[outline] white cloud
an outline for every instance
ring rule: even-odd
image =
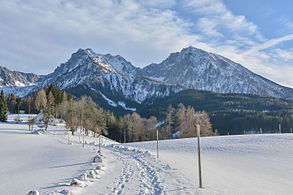
[[[270,40],[265,39],[259,31],[258,26],[250,21],[244,15],[237,15],[227,8],[222,0],[186,0],[182,1],[168,0],[147,1],[139,0],[101,0],[97,1],[85,0],[62,1],[58,0],[30,0],[24,1],[16,0],[0,1],[0,60],[0,65],[7,66],[12,69],[38,73],[48,73],[61,63],[67,60],[73,52],[80,48],[91,48],[101,53],[119,54],[137,66],[143,66],[153,62],[158,62],[166,58],[170,52],[180,51],[184,47],[191,45],[209,51],[220,54],[242,64],[257,73],[276,81],[293,87],[293,81],[288,76],[293,73],[291,66],[293,51],[277,48],[279,44],[293,39],[293,34]],[[178,6],[192,15],[192,19],[185,18],[184,13],[179,13]],[[281,76],[287,74],[286,78]]]
[[[41,2],[37,0],[23,1],[15,1],[11,1],[3,2],[0,8],[0,32],[4,32],[0,39],[1,45],[6,45],[5,52],[1,50],[0,57],[0,64],[9,66],[19,70],[28,71],[23,65],[29,63],[27,66],[37,67],[44,66],[36,72],[43,73],[51,71],[60,63],[67,59],[68,55],[79,48],[85,48],[90,47],[100,52],[109,52],[119,54],[131,61],[136,65],[146,65],[151,62],[161,60],[168,55],[169,52],[179,50],[183,47],[195,44],[199,36],[189,32],[188,29],[191,24],[180,19],[173,10],[168,9],[169,6],[174,5],[175,1],[168,4],[165,0],[149,3],[138,3],[141,1],[110,1],[106,0],[94,1],[87,0],[81,1],[70,1],[48,0]],[[22,52],[23,56],[15,55]]]
[[[275,46],[280,43],[287,41],[293,40],[293,34],[290,34],[277,38],[266,41],[260,44],[258,44],[251,48],[247,53],[254,53],[254,52],[262,50]]]
[[[280,49],[276,49],[276,52],[277,56],[285,61],[288,61],[293,60],[293,51],[285,51]]]
[[[199,15],[200,19],[199,19],[197,24],[197,28],[201,29],[204,34],[210,36],[223,36],[227,36],[227,33],[238,34],[242,34],[243,36],[252,35],[257,35],[258,38],[261,38],[256,25],[246,20],[245,16],[241,15],[234,15],[231,11],[227,9],[224,3],[220,0],[186,0],[186,9],[195,14]]]

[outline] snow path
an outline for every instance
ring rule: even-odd
[[[194,194],[194,185],[187,181],[183,176],[179,174],[177,170],[162,162],[152,155],[147,151],[138,150],[134,148],[128,148],[121,145],[111,145],[115,147],[107,147],[102,150],[106,152],[108,161],[107,165],[112,167],[111,173],[108,173],[109,169],[106,171],[108,176],[113,174],[117,176],[111,178],[106,186],[98,182],[84,189],[83,193],[86,194],[172,194],[172,192],[176,194]]]

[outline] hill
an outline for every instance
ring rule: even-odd
[[[200,111],[204,110],[208,112],[214,130],[217,129],[220,134],[240,134],[252,132],[253,133],[258,133],[260,128],[265,132],[278,132],[278,123],[281,123],[283,132],[290,132],[290,130],[293,126],[293,101],[283,99],[261,96],[256,95],[228,93],[226,94],[215,93],[207,91],[189,90],[185,90],[173,95],[167,97],[154,100],[152,104],[148,104],[144,105],[137,110],[142,116],[147,117],[153,115],[157,116],[160,120],[164,120],[167,109],[169,105],[176,107],[179,103],[183,103],[186,106],[191,106]]]

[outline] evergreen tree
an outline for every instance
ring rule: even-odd
[[[8,109],[10,113],[15,113],[16,109],[17,111],[16,106],[17,105],[16,96],[14,94],[9,94],[7,100]]]
[[[0,121],[2,122],[6,122],[7,120],[7,114],[8,108],[6,98],[5,98],[3,90],[1,90],[0,103]]]

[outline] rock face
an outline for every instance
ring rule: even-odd
[[[144,68],[143,71],[144,76],[172,84],[180,84],[185,88],[211,91],[221,93],[235,93],[254,94],[266,96],[270,96],[280,98],[293,99],[293,89],[281,86],[250,71],[241,65],[234,62],[224,57],[192,47],[183,48],[181,52],[173,53],[165,60],[159,64],[152,64]]]
[[[281,86],[260,76],[253,73],[239,64],[221,56],[192,47],[183,48],[181,52],[173,53],[165,60],[159,64],[152,64],[142,69],[135,67],[129,62],[119,55],[115,56],[108,54],[104,55],[95,53],[92,49],[80,49],[72,55],[70,59],[56,68],[54,72],[44,76],[11,71],[5,68],[0,67],[0,84],[2,89],[7,93],[14,93],[19,96],[24,96],[41,88],[49,86],[51,83],[56,85],[61,89],[69,91],[78,88],[80,95],[85,91],[90,91],[103,99],[110,105],[115,107],[120,106],[127,110],[135,110],[135,108],[128,108],[124,101],[131,101],[139,104],[157,97],[164,97],[178,92],[184,89],[195,89],[211,91],[222,93],[236,93],[255,94],[280,98],[293,99],[293,89]]]
[[[25,96],[30,93],[37,90],[50,85],[51,83],[56,85],[61,89],[69,91],[73,88],[85,89],[93,91],[109,102],[113,102],[111,106],[121,106],[127,108],[123,101],[113,101],[113,99],[124,99],[133,101],[140,104],[142,102],[155,97],[164,97],[181,90],[181,88],[175,85],[165,84],[161,82],[150,79],[138,73],[142,70],[137,68],[120,56],[113,56],[109,54],[105,55],[97,54],[90,49],[83,50],[79,49],[76,53],[72,54],[71,58],[65,63],[56,68],[54,72],[45,76],[39,77],[34,82],[29,85],[18,86],[16,85],[7,85],[3,88],[6,93],[14,93],[19,96]]]
[[[169,94],[178,92],[181,89],[173,85],[165,85],[160,82],[154,81],[138,74],[139,70],[130,63],[120,56],[113,56],[109,54],[105,55],[97,54],[90,49],[82,50],[81,49],[74,53],[69,61],[64,64],[62,64],[51,74],[47,75],[43,83],[43,86],[47,86],[52,83],[56,84],[62,89],[70,89],[79,86],[83,88],[89,89],[98,93],[105,99],[118,99],[122,97],[140,103],[150,98],[157,97],[164,97],[169,95]]]
[[[0,87],[5,86],[9,87],[12,86],[17,86],[22,87],[30,85],[33,85],[36,81],[40,79],[40,76],[32,73],[26,73],[14,71],[10,71],[9,69],[0,66]]]

